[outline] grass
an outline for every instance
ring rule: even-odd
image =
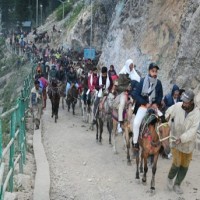
[[[65,23],[65,27],[69,27],[68,28],[74,25],[74,22],[77,20],[78,16],[82,10],[84,6],[84,4],[82,3],[78,3],[74,8],[70,16],[66,22]]]
[[[74,1],[73,0],[69,1],[71,2],[65,1],[64,6],[64,17],[68,15],[71,11],[73,9],[73,5]],[[63,19],[63,5],[61,4],[56,11],[56,17],[57,21],[59,21]]]

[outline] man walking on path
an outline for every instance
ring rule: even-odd
[[[195,106],[194,101],[194,94],[192,90],[188,90],[182,94],[181,99],[184,102],[179,102],[168,108],[165,115],[166,117],[170,117],[171,135],[177,139],[172,143],[172,150],[173,160],[171,168],[168,175],[168,181],[167,185],[169,190],[174,190],[178,194],[184,193],[180,186],[185,177],[187,173],[190,162],[192,158],[192,154],[195,147],[195,143],[197,134],[197,130],[199,126],[200,120],[200,114],[199,109]]]
[[[34,122],[36,126],[35,130],[39,129],[41,116],[42,110],[42,89],[39,87],[40,83],[38,80],[35,80],[34,85],[36,85],[32,88],[31,93],[31,97],[30,106],[33,113],[33,116]]]

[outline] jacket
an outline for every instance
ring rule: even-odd
[[[149,103],[149,99],[148,96],[142,96],[142,91],[144,80],[144,78],[142,78],[140,82],[141,83],[138,83],[135,90],[133,91],[132,95],[134,99],[135,99],[139,106],[140,105],[147,105],[145,104]],[[163,93],[162,84],[160,80],[157,80],[157,84],[155,88],[156,92],[155,90],[155,100],[151,103],[157,103],[155,104],[160,105],[163,97]]]
[[[173,97],[175,91],[179,90],[179,87],[176,85],[174,85],[171,92],[164,97],[164,101],[166,108],[164,109],[166,109],[173,105],[174,104],[175,104]],[[180,102],[181,101],[179,97],[177,100],[177,102]]]
[[[77,79],[76,72],[68,72],[67,77],[67,82],[71,83],[69,84],[77,82]]]
[[[182,108],[182,102],[178,102],[172,106],[167,109],[165,116],[167,118],[170,114],[170,119],[169,123],[171,130],[171,135],[181,139],[181,143],[173,147],[184,153],[190,153],[194,150],[198,127],[199,127],[200,119],[200,112],[198,108],[196,106],[185,118],[185,112]]]

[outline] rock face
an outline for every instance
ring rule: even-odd
[[[107,1],[105,0],[93,0],[92,31],[92,46],[102,52],[99,61],[100,66],[109,66],[113,63],[118,72],[122,68],[128,58],[133,59],[138,69],[143,75],[147,73],[148,66],[151,61],[158,63],[161,69],[159,72],[159,79],[162,80],[165,93],[169,92],[172,84],[176,83],[182,88],[191,88],[198,92],[200,88],[200,74],[199,70],[200,56],[200,1],[198,0],[120,0]],[[74,49],[86,47],[90,45],[91,27],[91,9],[89,0],[84,0],[85,4],[84,8],[80,13],[74,26],[66,29],[67,34],[63,34],[63,42]],[[63,22],[59,22],[61,26]]]

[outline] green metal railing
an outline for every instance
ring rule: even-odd
[[[19,173],[23,173],[23,166],[26,161],[26,124],[25,117],[28,110],[29,103],[30,99],[29,97],[33,82],[34,68],[32,68],[32,71],[29,76],[25,79],[23,88],[20,96],[17,100],[16,105],[12,108],[4,113],[0,115],[0,188],[0,200],[3,200],[4,198],[5,191],[13,192],[13,188],[14,183],[13,181],[14,171],[18,163],[19,165]],[[9,119],[10,125],[9,131],[10,133],[10,140],[5,148],[3,148],[3,133],[4,135],[2,128],[5,121],[4,119]],[[6,157],[9,157],[9,161],[10,162],[6,163]],[[8,167],[8,170],[5,170],[6,166]]]

